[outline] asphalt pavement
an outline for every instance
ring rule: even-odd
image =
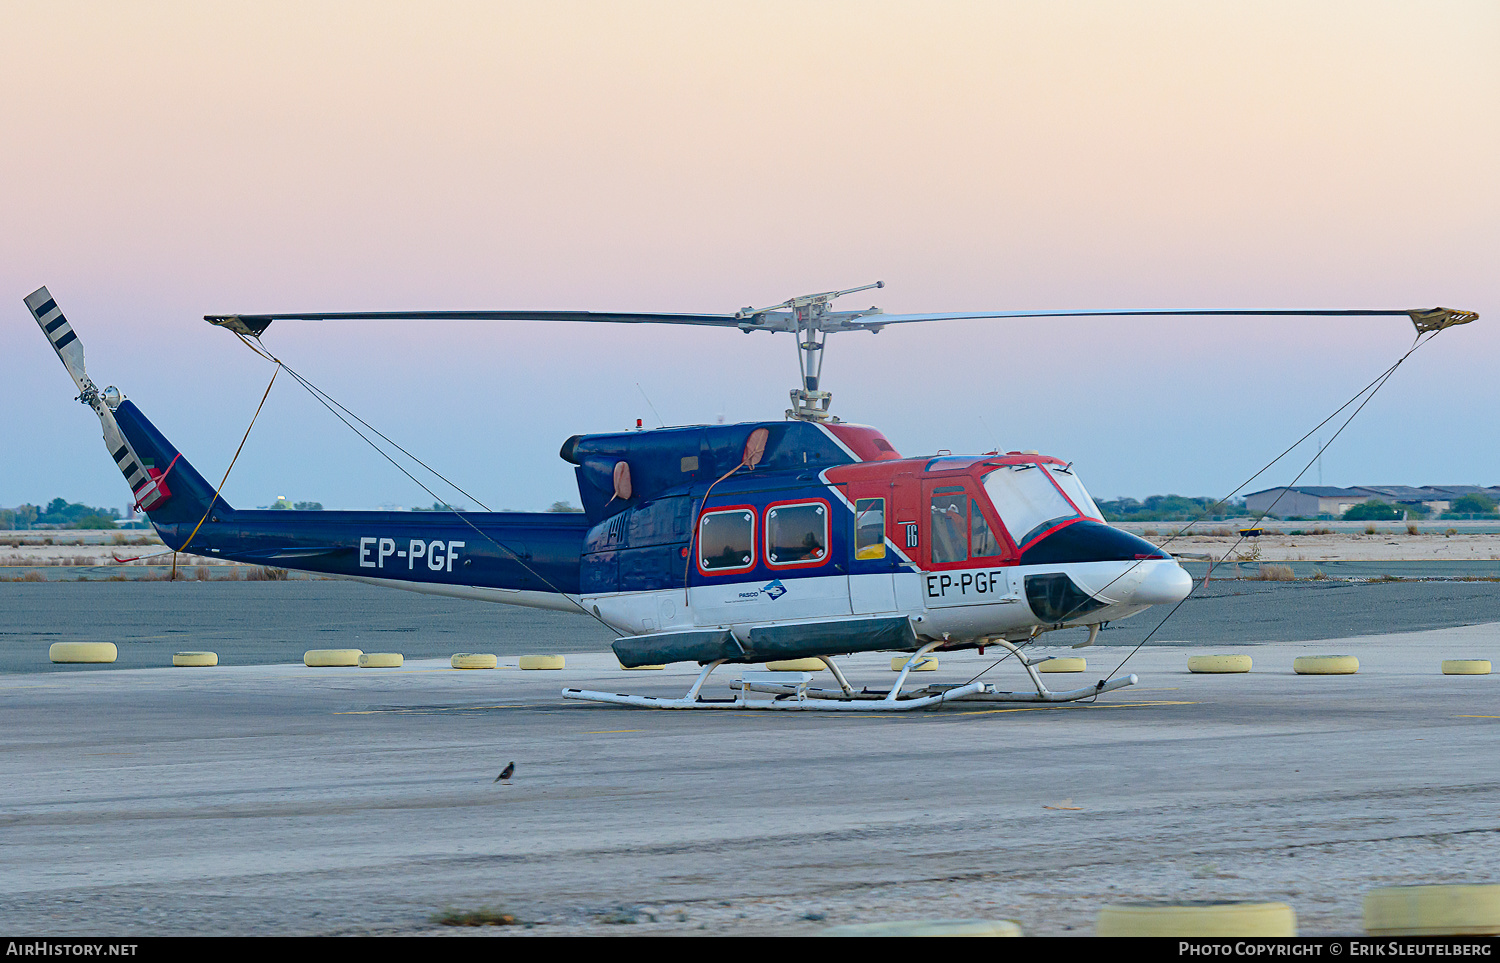
[[[518,924],[462,933],[808,935],[837,924],[919,919],[1017,919],[1027,934],[1088,935],[1105,903],[1144,900],[1274,900],[1292,905],[1302,934],[1359,934],[1363,893],[1390,884],[1495,882],[1500,825],[1500,773],[1492,763],[1500,725],[1500,676],[1442,676],[1442,658],[1500,658],[1500,624],[1399,635],[1228,648],[1253,655],[1254,671],[1241,675],[1188,674],[1187,656],[1225,647],[1146,647],[1130,663],[1141,683],[1086,704],[1047,706],[968,704],[894,715],[635,709],[562,700],[563,686],[681,696],[694,667],[626,673],[605,653],[570,655],[564,671],[450,670],[445,659],[409,661],[403,669],[311,668],[295,665],[136,669],[0,675],[0,756],[6,795],[0,817],[0,929],[40,936],[451,933],[439,920],[449,910],[510,914]],[[961,682],[994,661],[971,652],[943,656],[918,682]],[[1297,655],[1358,653],[1359,673],[1342,676],[1293,675]],[[888,657],[874,652],[842,660],[854,685],[889,685]],[[1123,652],[1088,650],[1088,673],[1046,677],[1055,688],[1092,682]],[[1011,662],[986,674],[1004,687],[1024,681]],[[725,697],[733,668],[713,677],[705,694]]]
[[[113,641],[120,651],[115,669],[169,665],[176,650],[213,650],[224,665],[297,663],[310,648],[359,648],[369,652],[399,651],[407,658],[446,658],[456,652],[490,652],[502,657],[534,653],[606,652],[614,635],[589,616],[430,596],[336,580],[302,580],[281,582],[0,582],[0,672],[79,671],[77,666],[54,666],[46,659],[49,644],[59,641]],[[1500,582],[1426,581],[1362,582],[1336,581],[1270,582],[1218,579],[1197,591],[1158,629],[1169,610],[1159,607],[1107,627],[1100,635],[1100,645],[1135,645],[1155,630],[1151,644],[1250,644],[1417,631],[1500,621]],[[1046,638],[1061,645],[1083,640],[1083,630],[1070,630]]]

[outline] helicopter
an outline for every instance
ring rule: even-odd
[[[935,320],[1107,316],[1408,316],[1420,335],[1477,319],[1476,313],[1446,309],[1020,311],[886,314],[879,309],[833,311],[834,299],[884,286],[881,282],[723,314],[644,314],[571,311],[416,311],[205,315],[274,361],[260,339],[274,321],[473,320],[686,324],[795,335],[800,379],[782,420],[572,435],[559,455],[575,468],[581,513],[245,510],[234,508],[117,387],[98,388],[86,373],[82,344],[45,286],[23,299],[79,390],[78,399],[99,416],[107,449],[157,533],[168,547],[237,562],[275,566],[418,592],[586,614],[618,635],[611,647],[623,668],[697,662],[701,670],[685,696],[663,697],[566,688],[563,698],[647,708],[900,711],[971,702],[1055,703],[1089,699],[1139,682],[1133,673],[1069,691],[1049,691],[1025,646],[1046,633],[1083,627],[1092,646],[1102,625],[1185,599],[1194,583],[1175,558],[1154,544],[1108,524],[1070,461],[1033,451],[904,456],[875,428],[835,417],[820,374],[827,335]],[[906,688],[907,676],[930,652],[1001,647],[1029,676],[1031,689],[1008,692],[981,680]],[[854,688],[834,659],[874,650],[909,654],[889,688]],[[812,672],[750,668],[764,662],[818,659],[836,686],[814,688]],[[708,698],[702,691],[712,672],[724,665],[741,667],[730,698]]]

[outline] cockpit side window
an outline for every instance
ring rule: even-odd
[[[934,564],[966,561],[968,557],[968,507],[969,497],[962,486],[948,486],[934,489],[930,500],[931,516],[931,559]]]
[[[855,502],[855,559],[860,560],[878,560],[886,557],[885,536],[885,498],[862,498]]]
[[[970,497],[970,528],[969,539],[971,555],[978,558],[1002,555],[1003,549],[992,532],[983,514],[978,501]]]

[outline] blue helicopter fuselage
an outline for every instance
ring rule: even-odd
[[[794,635],[778,652],[910,647],[920,638],[960,643],[1117,619],[1186,594],[1186,573],[1152,544],[1106,525],[1068,464],[1034,453],[904,458],[872,427],[787,421],[573,436],[560,453],[575,469],[583,511],[543,513],[240,510],[226,504],[133,404],[125,400],[114,410],[114,418],[153,481],[148,516],[169,547],[222,559],[302,570],[423,592],[591,614],[625,637],[670,636],[673,645],[642,648],[639,658],[693,658],[718,650],[702,633],[761,631],[781,625]],[[845,638],[828,626],[849,623],[860,639]]]

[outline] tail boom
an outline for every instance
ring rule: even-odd
[[[142,508],[168,547],[214,558],[300,570],[430,593],[574,611],[580,589],[580,558],[589,523],[584,515],[568,513],[342,512],[235,509],[218,496],[217,491],[142,413],[115,388],[98,389],[85,370],[83,346],[45,286],[25,298],[25,303],[79,390],[78,399],[99,415],[106,448]]]

